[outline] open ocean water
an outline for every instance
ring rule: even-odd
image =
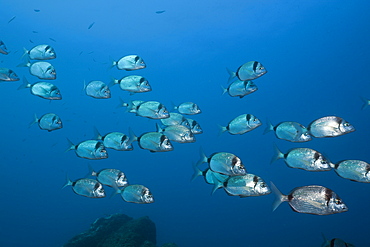
[[[334,171],[312,172],[288,168],[281,159],[270,165],[270,160],[274,153],[274,143],[284,152],[295,147],[308,147],[324,153],[333,162],[349,159],[356,159],[370,162],[370,107],[363,110],[361,97],[370,98],[369,67],[370,47],[370,3],[366,1],[303,0],[299,1],[286,0],[170,1],[149,0],[134,1],[112,0],[103,1],[41,0],[25,1],[2,1],[0,11],[0,38],[11,52],[7,55],[0,54],[0,66],[14,70],[21,81],[0,83],[1,114],[1,163],[0,246],[39,247],[61,246],[76,234],[86,230],[96,218],[116,213],[123,213],[133,217],[149,216],[157,226],[157,246],[167,242],[175,242],[181,247],[220,247],[231,246],[260,247],[305,247],[322,246],[322,232],[328,239],[340,238],[357,246],[370,246],[368,231],[370,200],[370,185],[341,178]],[[327,187],[338,193],[349,208],[348,212],[325,216],[295,213],[285,201],[272,213],[273,194],[258,197],[242,198],[227,195],[221,188],[211,196],[212,187],[200,177],[191,182],[193,171],[192,164],[199,161],[201,147],[207,156],[217,152],[230,152],[240,157],[249,172],[259,175],[270,185],[271,180],[285,195],[295,187],[315,184]],[[67,138],[76,144],[94,137],[94,126],[102,134],[118,131],[128,134],[130,127],[136,135],[155,130],[159,121],[141,117],[117,107],[120,97],[124,100],[157,100],[172,111],[172,105],[188,101],[196,102],[202,110],[201,114],[189,116],[200,124],[204,133],[196,136],[196,143],[175,144],[172,152],[154,153],[141,149],[135,141],[133,151],[123,152],[108,149],[109,159],[89,160],[77,157],[74,151],[64,152],[68,147]],[[66,181],[66,175],[73,180],[84,177],[88,171],[88,164],[95,169],[114,168],[122,170],[132,184],[143,184],[151,190],[155,199],[153,204],[126,203],[119,195],[109,199],[113,189],[106,189],[108,197],[100,199],[87,198],[74,194],[70,186],[61,190]],[[16,67],[22,62],[23,46],[28,50],[39,44],[52,45],[58,57],[50,61],[57,71],[57,79],[52,81],[61,91],[64,99],[51,101],[31,95],[29,89],[17,90],[25,76],[32,84],[41,80],[30,74],[28,68]],[[294,143],[276,138],[273,132],[263,135],[268,120],[275,124],[285,121],[296,121],[306,126],[315,119],[330,115],[340,116],[355,126],[356,132],[333,138],[317,138],[305,143]],[[242,64],[254,60],[262,63],[269,72],[254,81],[259,90],[241,99],[223,94],[221,86],[228,87],[228,68],[234,71]],[[111,87],[112,95],[111,99],[94,99],[83,92],[84,81],[100,80],[109,83],[111,79],[136,74],[143,76],[151,83],[152,91],[131,95],[117,86]],[[237,115],[252,113],[262,121],[262,126],[242,135],[219,134],[218,125],[225,125]],[[143,58],[148,67],[135,71],[108,69],[112,59],[116,60],[135,53]],[[50,112],[60,115],[64,128],[50,132],[29,125],[35,114],[39,117]]]

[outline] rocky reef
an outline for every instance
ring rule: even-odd
[[[68,241],[63,247],[156,247],[156,228],[154,222],[150,220],[147,216],[135,219],[123,214],[114,214],[107,217],[99,218],[94,222],[88,230],[77,235]],[[172,243],[163,244],[162,247],[177,247],[177,245]]]

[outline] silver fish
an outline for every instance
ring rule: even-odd
[[[61,100],[62,96],[59,90],[54,84],[47,82],[39,82],[32,84],[29,83],[25,77],[23,79],[23,84],[18,87],[18,90],[26,88],[30,88],[31,94],[38,96],[45,99],[54,100]]]
[[[77,194],[83,196],[91,198],[102,198],[106,196],[105,193],[104,189],[101,183],[93,179],[86,178],[82,178],[75,181],[68,180],[66,184],[62,187],[64,188],[68,186],[72,186],[73,191]]]
[[[8,54],[8,51],[6,46],[2,40],[0,40],[0,53],[6,55]]]
[[[275,144],[275,154],[270,163],[272,163],[279,159],[283,159],[288,167],[302,169],[308,171],[326,171],[330,170],[334,165],[318,151],[308,148],[295,148],[291,149],[285,154],[280,151]]]
[[[84,86],[84,90],[85,88],[86,95],[90,96],[94,98],[101,99],[107,99],[111,97],[111,93],[109,88],[104,82],[100,81],[92,81],[85,85]]]
[[[223,187],[226,193],[231,196],[247,197],[267,195],[271,193],[270,189],[264,181],[263,179],[258,176],[249,173],[245,175],[239,176],[235,176],[229,177],[226,181],[222,183],[214,177],[214,182],[215,182],[212,194],[217,188]]]
[[[198,166],[194,163],[193,166],[194,172],[191,179],[192,181],[199,176],[203,176],[204,178],[206,183],[211,184],[215,184],[214,179],[214,178],[218,180],[221,183],[225,182],[229,177],[228,175],[221,174],[213,171],[209,168],[206,168],[204,171],[200,170]]]
[[[253,83],[254,82],[249,80],[245,81],[237,80],[230,84],[228,88],[223,88],[223,94],[227,93],[226,92],[232,97],[236,97],[243,98],[243,97],[252,93],[258,90],[258,87]]]
[[[363,102],[362,108],[361,109],[363,110],[367,108],[370,104],[370,100],[366,98],[361,97],[363,98],[361,98]]]
[[[132,136],[128,136],[122,133],[118,132],[111,132],[103,136],[99,133],[97,129],[95,129],[96,137],[96,139],[101,140],[102,140],[105,147],[114,149],[118,151],[129,151],[133,150],[132,142],[134,137]]]
[[[13,70],[6,68],[0,68],[0,82],[3,81],[18,81],[19,79],[19,78]]]
[[[99,159],[103,159],[108,158],[108,154],[103,144],[99,141],[94,140],[90,140],[84,141],[76,145],[74,145],[71,141],[67,139],[70,145],[70,147],[65,151],[74,150],[75,150],[76,155],[79,157],[83,158],[96,160]]]
[[[29,59],[36,60],[47,60],[56,58],[56,54],[55,51],[50,45],[42,44],[43,45],[38,45],[29,50],[28,51],[25,47],[24,50],[24,55],[28,55]]]
[[[142,69],[146,67],[146,65],[142,58],[137,55],[129,55],[123,57],[117,61],[113,61],[111,67],[117,66],[118,69],[121,70],[131,71],[134,70]]]
[[[261,121],[258,118],[251,114],[243,114],[239,116],[230,121],[226,127],[224,126],[220,126],[220,134],[224,133],[226,131],[233,135],[239,134],[240,135],[250,131],[262,125]]]
[[[36,114],[35,114],[33,123],[32,121],[30,125],[31,126],[36,123],[38,123],[40,129],[49,131],[50,132],[54,130],[61,129],[63,126],[60,117],[53,113],[49,113],[45,114],[39,118],[38,118]]]
[[[164,152],[171,151],[173,150],[173,146],[171,142],[168,138],[168,137],[162,134],[163,133],[153,132],[148,132],[143,134],[139,137],[134,136],[133,142],[137,140],[140,148],[149,150],[151,152]]]
[[[195,138],[194,134],[192,133],[190,129],[182,125],[171,125],[164,128],[161,128],[157,123],[157,132],[161,133],[167,136],[170,141],[174,141],[180,143],[191,143],[196,141]]]
[[[152,89],[149,83],[144,77],[136,75],[129,75],[131,76],[126,76],[119,80],[113,78],[111,85],[119,84],[122,90],[130,92],[131,94],[138,93],[148,92],[152,90]]]
[[[182,114],[173,112],[170,112],[168,118],[160,119],[161,123],[166,126],[177,125],[182,125],[190,128],[189,122],[187,120]]]
[[[117,169],[103,169],[98,172],[94,171],[90,166],[89,169],[89,175],[94,176],[96,176],[98,181],[102,184],[105,185],[112,187],[124,187],[128,185],[128,182],[126,177],[124,173],[121,171]]]
[[[268,125],[265,130],[264,133],[265,134],[273,130],[274,131],[277,138],[285,140],[292,142],[306,142],[311,140],[312,138],[308,131],[306,127],[305,127],[299,123],[295,122],[287,121],[286,122],[282,122],[274,126],[270,123],[268,123]]]
[[[188,118],[186,118],[187,121],[190,128],[194,135],[195,134],[199,134],[203,133],[203,131],[199,123],[196,121],[192,119]],[[185,125],[184,125],[184,126],[188,127]]]
[[[291,207],[295,212],[302,213],[320,215],[327,215],[339,213],[348,211],[348,207],[345,205],[337,194],[331,190],[325,187],[316,185],[312,185],[308,186],[298,187],[294,189],[287,195],[282,194],[273,183],[271,183],[272,189],[276,196],[275,202],[273,204],[273,212],[282,202],[287,201]]]
[[[56,71],[54,67],[49,63],[44,61],[31,63],[28,61],[24,62],[26,63],[22,63],[17,66],[18,67],[29,67],[30,73],[30,74],[35,76],[39,78],[39,79],[43,79],[52,80],[56,79]]]
[[[131,113],[135,113],[137,112],[137,108],[138,108],[140,104],[144,103],[146,101],[138,100],[133,100],[128,103],[124,102],[120,97],[120,102],[118,106],[117,105],[117,109],[119,107],[126,107],[126,111]]]
[[[124,201],[133,203],[144,204],[154,203],[154,198],[152,194],[148,188],[142,185],[138,185],[134,184],[136,185],[129,185],[120,190],[119,192]]]
[[[206,157],[206,156],[202,150],[200,152],[200,159],[197,163],[197,166],[203,163],[208,163],[211,170],[222,174],[230,176],[245,175],[247,172],[239,157],[231,153],[223,152],[218,152],[213,154],[209,157]]]
[[[256,61],[251,61],[242,65],[238,68],[236,72],[235,72],[228,70],[229,76],[230,74],[229,81],[229,82],[233,81],[236,77],[240,80],[242,81],[251,80],[258,78],[267,73],[267,71],[264,66],[260,63]]]
[[[359,182],[370,183],[370,164],[364,161],[358,160],[344,160],[335,165],[334,170],[340,177],[354,181]]]
[[[155,101],[147,101],[138,105],[136,112],[137,117],[138,116],[145,117],[152,119],[160,119],[167,118],[169,117],[169,113],[167,109],[164,105],[159,102]]]
[[[328,137],[332,137],[339,136],[355,131],[355,127],[348,122],[346,121],[342,118],[334,116],[326,116],[328,117],[323,117],[313,121],[308,127],[308,130],[311,135],[317,138]]]
[[[192,102],[184,102],[177,106],[174,106],[174,109],[179,111],[179,113],[189,115],[193,115],[201,113],[201,111],[198,105]]]

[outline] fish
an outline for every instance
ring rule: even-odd
[[[120,102],[118,106],[117,105],[117,109],[119,107],[126,107],[126,111],[131,113],[135,113],[137,112],[137,108],[138,108],[140,104],[144,103],[146,101],[138,100],[133,100],[128,103],[124,102],[120,97]]]
[[[160,119],[161,123],[166,126],[177,125],[182,125],[186,127],[190,128],[189,122],[187,120],[182,114],[173,112],[170,112],[168,118]]]
[[[100,159],[104,159],[108,158],[108,154],[104,146],[100,141],[94,140],[88,140],[78,143],[80,144],[75,145],[68,139],[67,139],[69,143],[69,148],[65,151],[75,150],[76,155],[81,158],[96,160]]]
[[[242,198],[245,197],[258,196],[267,195],[271,193],[270,189],[264,180],[260,177],[254,174],[248,173],[248,174],[236,176],[232,176],[222,183],[217,179],[213,175],[214,179],[214,187],[212,193],[213,194],[218,188],[223,187],[226,193],[231,196],[238,196]]]
[[[6,55],[9,53],[7,48],[3,41],[1,39],[0,42],[0,53]]]
[[[346,242],[341,239],[337,238],[334,238],[330,240],[326,239],[326,237],[322,234],[324,239],[324,243],[322,243],[321,247],[355,247],[354,245]]]
[[[13,21],[16,17],[17,16],[13,16],[8,22],[8,24]]]
[[[134,70],[143,69],[147,66],[146,65],[143,59],[137,55],[129,55],[123,57],[117,61],[112,61],[111,67],[117,66],[116,67],[120,70],[132,71]]]
[[[169,140],[172,141],[180,143],[191,143],[196,141],[194,134],[192,133],[190,129],[182,125],[172,125],[161,128],[157,123],[157,132],[161,133],[168,137]]]
[[[147,204],[152,203],[154,202],[154,198],[152,194],[148,188],[142,185],[135,184],[133,185],[129,185],[117,191],[116,193],[120,193],[123,200],[127,202],[142,204]]]
[[[62,122],[59,116],[53,113],[49,113],[45,114],[39,118],[38,118],[36,114],[34,116],[34,121],[30,123],[30,127],[31,126],[36,123],[38,123],[40,129],[49,131],[50,132],[54,130],[61,129],[63,126]]]
[[[227,70],[229,74],[229,83],[233,81],[236,78],[242,81],[244,81],[256,79],[267,73],[267,71],[264,66],[260,63],[256,61],[251,61],[242,65],[238,68],[236,72],[234,72],[228,69]]]
[[[56,53],[54,49],[54,48],[49,45],[45,44],[41,44],[43,45],[38,45],[28,50],[25,47],[24,49],[24,53],[22,57],[24,57],[26,54],[30,60],[46,60],[55,59],[56,57]]]
[[[210,169],[215,172],[226,175],[231,176],[244,175],[248,172],[247,171],[240,158],[235,155],[231,153],[223,152],[217,152],[212,154],[211,156],[207,157],[201,149],[200,152],[200,158],[196,164],[198,166],[203,163],[208,163]]]
[[[268,121],[268,125],[265,130],[264,133],[265,134],[273,130],[275,133],[276,137],[280,139],[285,140],[292,142],[306,142],[312,140],[312,138],[306,127],[300,124],[300,123],[289,121],[285,121],[287,122],[282,122],[274,126],[269,122]]]
[[[147,101],[138,105],[136,110],[136,114],[137,116],[146,117],[152,119],[162,119],[167,118],[169,117],[169,113],[167,109],[164,105],[159,102],[155,101]]]
[[[56,42],[56,40],[50,37],[49,38],[50,40]]]
[[[33,84],[30,84],[24,76],[23,80],[23,84],[18,87],[18,90],[26,88],[30,88],[31,94],[38,96],[45,99],[54,100],[61,100],[62,96],[59,89],[53,84],[48,82],[37,82]]]
[[[35,62],[31,64],[28,59],[25,63],[22,63],[17,66],[18,67],[29,67],[30,73],[30,74],[35,76],[39,78],[40,79],[52,80],[56,79],[56,71],[54,67],[50,63],[42,61],[40,62]]]
[[[103,136],[99,133],[97,129],[95,128],[96,139],[101,140],[102,140],[105,147],[108,148],[114,149],[118,151],[131,151],[133,150],[133,146],[131,145],[134,138],[133,134],[129,136],[126,135],[120,132],[111,132]]]
[[[283,202],[287,201],[294,212],[318,215],[327,215],[345,212],[348,211],[348,207],[344,203],[340,197],[332,190],[322,186],[316,185],[312,185],[299,187],[295,188],[287,195],[282,194],[271,181],[271,187],[276,196],[276,198],[273,204],[273,212]]]
[[[18,81],[19,79],[19,78],[16,73],[12,70],[7,68],[0,68],[0,82],[3,81]]]
[[[218,180],[219,182],[223,183],[230,177],[227,175],[221,174],[213,171],[209,168],[206,168],[204,171],[200,170],[198,166],[194,163],[193,164],[193,168],[194,172],[192,176],[191,181],[195,180],[198,176],[203,176],[207,184],[215,184],[214,179],[214,178]]]
[[[251,114],[243,114],[239,116],[230,121],[227,126],[219,126],[220,131],[219,135],[220,135],[226,131],[233,135],[237,135],[237,134],[241,135],[255,129],[260,126],[262,125],[262,123],[258,118]]]
[[[129,75],[131,76],[126,76],[119,80],[113,78],[111,84],[112,86],[116,84],[119,84],[122,90],[130,92],[131,94],[138,93],[142,93],[151,91],[152,89],[149,83],[144,77],[136,75]]]
[[[370,104],[370,100],[366,98],[362,97],[361,98],[362,102],[363,100],[363,104],[361,109],[363,110],[367,108]]]
[[[38,9],[34,9],[35,12],[40,12],[40,10]]]
[[[100,183],[107,186],[115,188],[116,187],[124,187],[128,185],[128,181],[127,178],[123,172],[117,169],[110,169],[112,168],[103,169],[97,172],[93,170],[91,166],[89,166],[89,175],[94,176],[95,176]]]
[[[258,88],[254,83],[253,81],[249,80],[246,81],[236,80],[229,85],[228,88],[223,88],[222,86],[223,92],[224,95],[226,92],[232,97],[237,97],[242,98],[258,90]]]
[[[334,167],[334,171],[341,177],[353,181],[366,183],[370,183],[370,164],[364,161],[360,160],[345,160],[338,162]]]
[[[184,102],[177,106],[174,106],[175,111],[176,110],[178,110],[179,113],[189,115],[193,115],[201,113],[201,110],[198,105],[192,102]]]
[[[187,121],[190,128],[194,135],[195,134],[199,134],[203,133],[203,130],[198,122],[192,119],[188,118],[186,118]],[[185,124],[184,126],[186,126]]]
[[[102,185],[102,184],[95,180],[94,179],[86,178],[79,179],[75,181],[71,181],[71,180],[67,178],[67,182],[66,183],[63,187],[64,188],[68,186],[72,186],[72,190],[77,194],[83,196],[91,198],[102,198],[106,196],[104,189]]]
[[[92,22],[88,27],[88,29],[91,29],[95,23],[96,22]]]
[[[84,82],[84,89],[87,95],[97,99],[107,99],[111,97],[111,92],[109,88],[104,82],[100,81],[92,81],[87,84],[87,86]]]
[[[335,165],[328,160],[324,155],[317,151],[309,148],[294,148],[285,153],[286,154],[282,153],[276,145],[274,145],[275,149],[275,154],[272,158],[270,163],[272,163],[279,159],[283,159],[288,167],[302,169],[308,171],[329,171]]]
[[[355,127],[351,124],[342,118],[341,117],[333,116],[327,116],[315,120],[309,124],[308,128],[307,128],[309,132],[312,136],[317,138],[330,137],[334,137],[339,136],[350,133],[354,131],[355,131]]]
[[[172,144],[168,137],[161,133],[155,132],[148,132],[143,134],[140,137],[136,137],[133,133],[133,138],[132,142],[137,141],[138,141],[139,147],[143,149],[149,150],[151,152],[166,152],[171,151],[174,149]]]
[[[164,11],[166,10],[160,10],[162,11],[157,11],[154,13],[159,14],[166,12]]]

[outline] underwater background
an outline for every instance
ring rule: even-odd
[[[22,82],[0,82],[1,118],[1,217],[0,246],[61,246],[75,235],[87,229],[96,218],[122,212],[132,217],[148,216],[157,226],[157,246],[167,242],[174,242],[182,247],[193,246],[297,246],[304,247],[319,246],[323,243],[322,232],[328,239],[340,238],[357,246],[370,246],[368,230],[370,199],[370,185],[344,179],[336,175],[334,171],[312,172],[288,168],[281,159],[270,165],[270,160],[274,153],[274,143],[284,152],[297,147],[309,147],[324,153],[333,162],[348,159],[370,161],[369,141],[370,135],[370,107],[362,110],[361,97],[370,97],[369,69],[370,45],[369,1],[270,0],[252,1],[247,0],[161,1],[157,0],[127,1],[110,0],[106,1],[38,0],[28,1],[15,0],[1,2],[0,15],[1,38],[10,52],[7,56],[0,53],[0,67],[12,68],[21,79],[24,75],[31,84],[40,80],[30,75],[28,69],[17,67],[22,61],[23,47],[29,49],[38,44],[49,44],[56,50],[57,58],[51,61],[57,71],[57,78],[54,82],[62,92],[63,100],[51,101],[32,96],[28,90],[16,90]],[[171,105],[189,101],[197,103],[202,110],[201,114],[192,116],[201,126],[204,133],[196,136],[196,142],[187,144],[174,143],[174,151],[155,154],[139,148],[136,141],[132,152],[121,152],[109,149],[109,159],[89,160],[77,157],[73,151],[65,152],[68,147],[67,137],[74,143],[94,138],[94,126],[103,134],[114,131],[127,133],[130,127],[137,135],[154,130],[159,121],[140,117],[117,107],[120,97],[124,100],[157,100],[171,109]],[[206,184],[201,176],[191,182],[193,171],[192,164],[199,161],[201,147],[207,156],[215,152],[230,152],[240,157],[249,172],[261,176],[269,185],[271,181],[285,194],[296,187],[314,184],[325,186],[337,192],[349,208],[349,212],[325,216],[301,214],[292,211],[286,202],[272,213],[273,194],[258,197],[242,198],[229,196],[220,188],[211,197],[212,185]],[[107,198],[93,199],[76,195],[69,186],[61,190],[66,181],[66,176],[73,180],[84,177],[90,164],[96,171],[105,168],[116,168],[124,172],[130,183],[142,184],[150,188],[156,201],[151,204],[126,203],[119,195],[109,199],[112,189],[107,189]],[[275,124],[284,121],[296,121],[306,126],[315,119],[330,115],[340,116],[355,126],[355,132],[340,137],[315,139],[305,143],[293,143],[277,139],[273,133],[263,134],[268,120]],[[139,74],[147,78],[153,88],[151,92],[132,95],[116,86],[112,87],[112,99],[93,99],[83,92],[84,81],[99,80],[109,83],[112,77],[119,78],[132,74]],[[229,76],[225,68],[235,71],[240,65],[253,60],[261,62],[269,72],[255,81],[259,90],[241,99],[223,94],[221,86],[227,87]],[[218,125],[225,125],[236,116],[247,113],[257,116],[264,123],[261,127],[242,135],[219,134]],[[147,68],[136,72],[108,68],[112,60],[136,53],[145,60]],[[35,125],[28,127],[35,114],[39,116],[50,112],[58,114],[63,122],[63,128],[52,132],[41,130]]]

